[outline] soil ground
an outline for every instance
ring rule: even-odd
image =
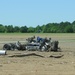
[[[54,40],[58,40],[59,42],[59,47],[61,48],[62,52],[46,52],[30,51],[7,51],[7,55],[0,55],[0,75],[75,75],[75,34],[54,34],[56,33],[52,34],[37,34],[39,33],[35,34],[18,34],[20,33],[16,34],[18,33],[14,34],[10,33],[11,34],[0,34],[0,49],[2,49],[2,48],[4,44],[4,43],[15,42],[19,40],[20,42],[24,43],[26,38],[33,36],[33,35],[43,37],[49,37],[47,38],[51,37],[53,41]],[[20,57],[15,57],[17,56],[11,57],[9,56],[13,55],[17,55],[28,54],[33,54],[33,53],[37,55],[31,55]],[[52,55],[64,55],[60,58],[48,57]],[[40,57],[43,56],[45,57]],[[42,56],[39,56],[40,55]]]

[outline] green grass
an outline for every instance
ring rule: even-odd
[[[71,38],[75,39],[75,33],[0,33],[0,36],[29,36],[27,37],[32,36],[36,35],[34,36],[46,37],[50,37],[63,38],[67,38],[65,39]]]

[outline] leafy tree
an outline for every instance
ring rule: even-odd
[[[75,32],[75,21],[73,21],[72,26],[74,34]]]
[[[6,32],[11,33],[15,32],[14,31],[13,25],[4,26],[6,27]]]
[[[41,26],[38,25],[35,29],[35,32],[40,33],[41,31]]]
[[[39,32],[46,33],[71,33],[75,32],[75,21],[71,22],[73,23],[67,22],[53,23],[49,23],[45,25],[39,26],[38,24],[38,26],[34,28],[35,27],[31,27],[27,28],[27,26],[18,27],[18,26],[13,27],[13,25],[9,25],[3,26],[1,23],[0,26],[0,32],[2,33],[6,32],[11,33],[15,32],[28,33],[26,32],[31,33],[35,33],[33,32],[41,33]]]
[[[59,24],[57,23],[52,23],[50,27],[51,27],[51,31],[49,32],[54,33],[58,32],[59,28]]]
[[[6,31],[5,27],[1,24],[0,25],[0,33],[4,33]]]
[[[1,23],[0,26],[3,26]]]
[[[44,25],[40,28],[42,28],[42,32],[45,33],[46,32],[45,28],[46,30],[46,25]]]
[[[26,27],[28,26],[23,26],[20,28],[20,32],[25,33],[27,33],[28,28]]]
[[[14,28],[14,32],[20,32],[20,27],[16,26]]]
[[[34,33],[35,31],[36,30],[32,27],[29,27],[27,31],[29,33]]]
[[[59,25],[59,33],[64,33],[64,29],[66,25],[65,26],[64,22],[61,22]]]
[[[45,32],[48,33],[52,32],[51,31],[51,23],[48,23],[45,28]]]
[[[73,33],[73,30],[72,25],[67,25],[64,30],[64,32],[69,33]]]

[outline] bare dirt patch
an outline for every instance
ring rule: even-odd
[[[59,45],[62,50],[62,52],[45,52],[31,51],[33,52],[29,51],[31,52],[27,51],[7,51],[7,55],[2,56],[1,54],[0,59],[0,75],[75,75],[75,39],[74,41],[75,37],[75,34],[34,34],[37,36],[40,35],[41,37],[45,37],[43,36],[47,35],[48,37],[52,37],[52,40],[57,40],[59,41]],[[9,34],[9,35],[8,37],[8,33],[7,35],[3,36],[5,35],[1,35],[0,38],[0,48],[2,49],[3,44],[1,43],[6,42],[14,42],[18,40],[23,41],[25,41],[25,37],[26,38],[30,36],[32,36],[32,34],[19,34],[15,35],[14,33],[14,36]],[[52,55],[63,55],[63,56],[59,58],[50,57],[48,57]],[[20,55],[25,55],[26,54],[32,54],[28,56],[19,57],[22,56]],[[12,55],[17,55],[17,57],[16,56],[12,57],[9,57]],[[19,55],[21,56],[18,57],[18,55]],[[41,57],[42,56],[44,57]]]

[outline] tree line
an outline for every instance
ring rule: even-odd
[[[67,21],[67,22],[54,23],[50,23],[43,25],[42,26],[38,25],[35,27],[30,27],[24,26],[18,27],[20,26],[6,25],[0,24],[0,33],[75,33],[75,21],[74,21],[71,23]]]

